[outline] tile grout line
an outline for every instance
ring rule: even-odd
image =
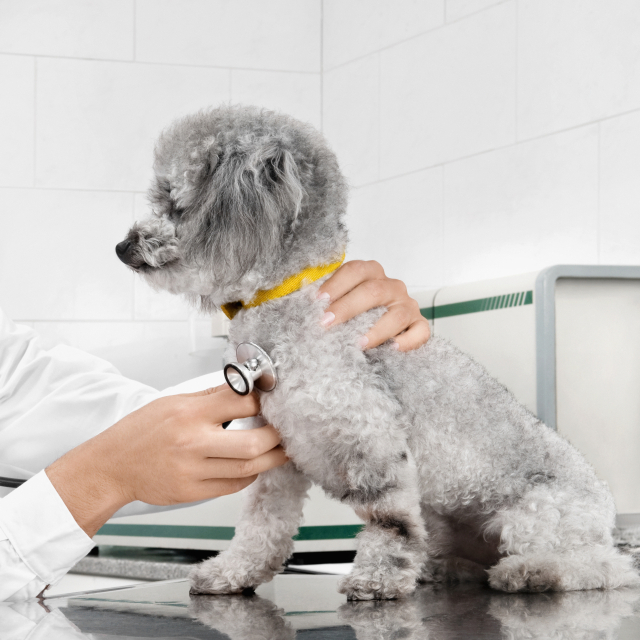
[[[518,100],[519,93],[518,89],[519,79],[519,4],[518,0],[515,0],[515,97],[514,104],[515,136],[515,141],[517,142],[519,138],[519,131],[518,112],[519,98]]]
[[[320,55],[320,131],[324,134],[324,0],[320,0]]]
[[[133,55],[133,61],[136,62],[137,56],[137,36],[136,32],[137,28],[137,0],[133,0],[132,6],[133,12]]]
[[[448,165],[467,160],[487,154],[499,151],[562,134],[593,126],[597,126],[606,121],[640,112],[640,106],[633,109],[613,115],[608,116],[562,129],[520,140],[507,144],[482,150],[478,152],[472,153],[452,159],[438,162],[431,165],[422,166],[412,170],[380,178],[376,181],[369,182],[353,186],[353,190],[372,186],[378,182],[388,181],[407,176],[420,172],[436,168],[440,166]]]
[[[596,249],[597,263],[601,265],[601,230],[602,226],[601,219],[601,123],[598,121],[597,138],[597,204],[596,211],[597,215],[596,222]]]
[[[255,71],[269,73],[285,73],[305,75],[316,75],[318,71],[311,71],[284,69],[270,69],[258,67],[236,67],[212,65],[180,63],[176,62],[162,62],[138,60],[81,57],[45,55],[18,53],[0,51],[0,56],[35,57],[42,59],[89,62],[120,64],[133,65],[133,64],[144,65],[172,67],[182,67],[200,69],[232,70],[241,71]]]
[[[34,92],[33,101],[33,181],[32,188],[37,188],[37,89],[38,67],[38,58],[34,56],[34,67],[33,88]]]
[[[448,27],[449,25],[453,25],[484,12],[489,11],[500,5],[505,4],[512,0],[504,0],[457,19],[450,22],[445,22],[404,39],[357,56],[333,66],[329,67],[326,71],[332,71],[357,61],[359,61],[374,54],[383,52],[411,41],[423,36]]]
[[[377,52],[377,108],[377,170],[376,183],[379,183],[381,174],[381,139],[382,135],[381,118],[381,110],[382,90],[381,83],[382,79],[381,70],[381,57],[380,52]]]

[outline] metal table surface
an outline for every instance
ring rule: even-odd
[[[259,588],[256,594],[247,596],[190,596],[188,582],[184,580],[167,581],[47,599],[43,601],[0,605],[0,639],[108,640],[144,638],[198,640],[331,640],[494,639],[565,639],[616,638],[628,640],[640,638],[640,589],[536,594],[503,594],[479,585],[421,586],[412,597],[395,601],[369,602],[349,602],[335,590],[339,576],[321,575],[278,575],[274,581]]]

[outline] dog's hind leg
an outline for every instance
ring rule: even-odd
[[[636,586],[640,584],[640,577],[635,569],[631,558],[620,553],[612,544],[611,529],[613,522],[613,508],[596,496],[588,500],[572,497],[561,491],[545,490],[541,488],[527,493],[519,503],[496,513],[487,524],[487,528],[500,532],[500,550],[505,556],[488,571],[490,584],[493,588],[510,592],[568,591],[594,589],[609,589],[624,586]]]
[[[358,551],[355,559],[353,571],[340,582],[339,591],[347,595],[349,600],[371,600],[394,599],[408,594],[414,591],[426,557],[426,532],[421,515],[414,462],[409,458],[402,473],[398,473],[398,486],[390,487],[374,500],[368,495],[370,501],[358,503],[358,492],[354,489],[345,501],[352,505],[359,516],[366,521],[366,526],[358,536]]]
[[[296,469],[291,462],[283,466],[261,473],[253,484],[247,489],[241,517],[236,528],[236,533],[229,548],[217,556],[201,563],[190,574],[192,584],[191,594],[222,594],[239,593],[269,581],[282,570],[283,564],[293,551],[292,537],[296,534],[301,520],[303,504],[311,482]]]

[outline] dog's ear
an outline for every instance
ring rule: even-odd
[[[305,194],[300,178],[298,168],[291,152],[276,145],[271,145],[259,153],[258,161],[262,163],[261,172],[261,179],[275,200],[282,213],[287,217],[290,225],[295,225]]]
[[[237,278],[255,267],[266,268],[279,258],[296,224],[305,196],[298,169],[293,154],[275,141],[263,145],[249,153],[233,153],[221,159],[216,169],[208,180],[207,202],[202,211],[203,218],[190,224],[184,233],[193,233],[193,243],[187,243],[199,257],[212,266],[218,278],[221,272],[232,273]]]

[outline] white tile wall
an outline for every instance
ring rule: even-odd
[[[515,2],[508,2],[381,52],[381,94],[380,121],[381,177],[388,177],[431,166],[489,149],[513,143],[515,139],[515,68],[516,52],[515,29]]]
[[[0,102],[0,186],[32,186],[34,178],[34,103],[35,81],[35,59],[30,57],[0,55],[0,87],[4,88]]]
[[[223,101],[252,102],[287,111],[318,126],[322,125],[354,188],[349,213],[352,242],[350,256],[379,259],[390,275],[403,278],[411,287],[429,287],[522,271],[557,262],[639,263],[640,139],[640,5],[633,0],[398,0],[279,0],[269,3],[253,0],[0,0],[0,188],[0,217],[5,232],[0,236],[0,302],[14,317],[30,321],[57,338],[86,335],[85,348],[103,349],[134,375],[149,376],[161,386],[169,369],[152,353],[161,340],[183,355],[191,311],[178,299],[152,291],[117,262],[112,248],[122,239],[134,216],[144,215],[152,145],[159,130],[178,114]],[[199,368],[177,354],[170,365],[176,376]],[[131,357],[130,344],[148,340],[144,357]]]
[[[261,0],[188,0],[136,0],[136,59],[141,61],[226,67],[316,72],[320,72],[320,0],[271,0],[266,4]]]
[[[605,264],[640,264],[640,111],[634,113],[605,121],[600,124],[600,263]]]
[[[16,319],[29,322],[53,341],[60,340],[111,358],[126,374],[161,387],[220,366],[218,354],[208,360],[188,355],[193,346],[193,327],[198,327],[198,351],[212,352],[204,339],[210,326],[179,298],[154,291],[117,261],[113,246],[123,238],[134,218],[147,215],[144,194],[149,182],[153,143],[160,130],[181,114],[228,101],[255,103],[287,112],[321,127],[321,0],[277,0],[266,4],[258,0],[21,0],[0,0],[0,221],[5,232],[0,235],[0,304]]]
[[[441,282],[442,251],[443,169],[440,167],[354,189],[349,208],[348,225],[352,236],[348,254],[349,259],[374,259],[382,264],[388,276],[401,279],[411,288],[431,288]]]
[[[598,137],[597,124],[537,140],[512,146],[446,165],[444,169],[444,236],[447,276],[448,283],[466,282],[535,270],[553,264],[562,263],[597,264],[598,174]]]
[[[325,70],[410,38],[441,25],[444,20],[444,0],[357,0],[323,0],[323,62]]]
[[[133,60],[134,38],[134,0],[3,0],[0,4],[0,52],[36,55],[125,60]]]
[[[640,3],[635,0],[616,0],[612,2],[597,0],[519,0],[518,9],[518,136],[523,139],[578,125],[640,107]]]
[[[376,53],[325,73],[323,85],[323,116],[324,132],[340,161],[341,167],[351,184],[357,186],[376,181],[379,176],[379,54]]]
[[[229,101],[229,70],[189,67],[45,58],[38,61],[36,185],[46,187],[121,190],[145,190],[151,174],[153,143],[160,130],[175,118],[207,106]]]
[[[310,123],[316,127],[321,129],[321,89],[318,75],[305,73],[262,71],[242,70],[232,70],[231,75],[231,99],[233,103],[254,104],[277,110],[284,111],[301,120]]]
[[[132,221],[133,203],[131,194],[120,193],[22,189],[0,189],[0,219],[4,231],[0,236],[0,267],[1,305],[10,318],[32,320],[57,319],[93,319],[112,320],[131,319],[133,311],[133,275],[116,259],[114,247]]]

